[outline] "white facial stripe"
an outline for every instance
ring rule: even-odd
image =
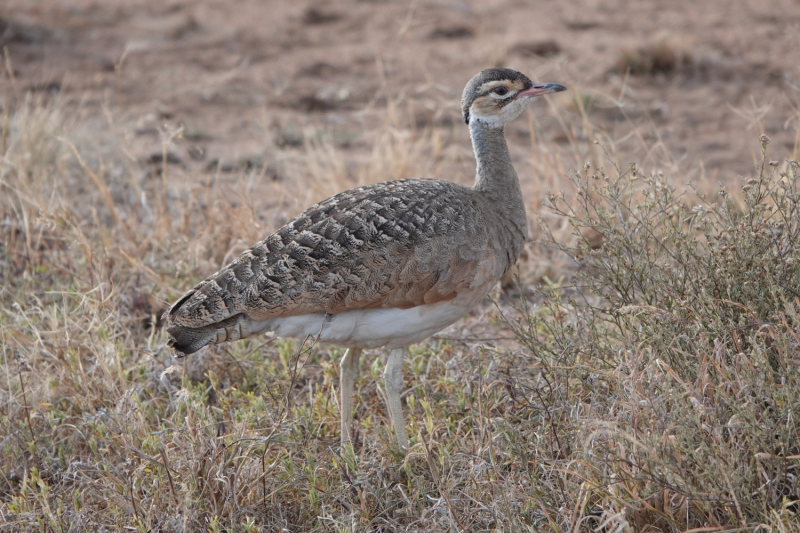
[[[529,104],[533,102],[538,97],[530,97],[514,100],[510,102],[501,108],[496,113],[488,114],[481,114],[478,108],[473,105],[470,109],[470,123],[474,120],[481,122],[494,127],[501,126],[517,118]]]
[[[497,100],[506,100],[515,96],[518,91],[509,87],[507,81],[493,81],[482,84],[479,93]],[[493,91],[499,87],[503,87],[508,91],[504,94],[498,94]]]
[[[479,87],[479,93],[482,94],[496,87],[500,86],[504,86],[507,82],[504,80],[498,80],[486,82]]]

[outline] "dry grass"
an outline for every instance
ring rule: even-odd
[[[787,186],[786,206],[796,205],[796,166],[780,164],[781,175],[766,173],[755,183],[773,196],[742,192],[740,204],[688,213],[658,178],[627,187],[631,173],[611,173],[608,182],[590,166],[560,208],[571,214],[572,227],[553,210],[543,214],[556,242],[589,266],[575,279],[576,266],[540,244],[530,252],[550,261],[545,271],[523,266],[522,281],[581,279],[581,290],[553,280],[537,293],[525,288],[516,310],[503,295],[497,311],[488,306],[468,326],[500,341],[478,342],[456,332],[412,349],[405,363],[411,449],[404,457],[386,435],[380,357],[364,357],[358,386],[355,449],[338,446],[337,349],[261,338],[210,349],[182,361],[174,359],[157,324],[165,304],[255,240],[278,227],[299,208],[343,188],[390,177],[468,175],[473,165],[466,141],[447,128],[400,123],[392,109],[409,103],[391,97],[371,155],[358,162],[347,159],[324,130],[304,132],[305,143],[280,162],[293,180],[267,180],[267,163],[233,174],[177,168],[165,159],[157,169],[133,159],[111,111],[100,121],[65,112],[61,103],[29,99],[4,106],[4,155],[0,165],[0,221],[2,225],[0,329],[0,530],[7,531],[583,531],[797,531],[798,438],[800,319],[796,206],[785,223],[778,263],[764,233],[737,244],[750,246],[753,272],[768,272],[755,287],[750,270],[731,277],[724,294],[704,293],[701,283],[710,252],[730,254],[730,242],[716,235],[728,218],[751,221],[746,231],[767,231],[782,182]],[[559,114],[576,162],[601,157],[580,140],[595,135],[584,112],[571,117]],[[569,164],[538,141],[531,119],[531,165],[541,176],[562,176]],[[670,247],[648,256],[650,238],[677,243],[683,262],[670,262]],[[683,221],[699,218],[710,233],[696,242]],[[680,265],[701,269],[679,295]],[[603,235],[603,246],[581,244],[587,226]],[[165,130],[165,155],[177,135]],[[509,322],[519,342],[503,340]]]

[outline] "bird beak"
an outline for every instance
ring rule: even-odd
[[[529,88],[517,94],[515,98],[526,97],[534,97],[546,94],[564,91],[567,89],[565,86],[554,83],[549,83],[545,84],[534,84]]]

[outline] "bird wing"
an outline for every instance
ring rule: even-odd
[[[430,180],[400,180],[346,191],[313,206],[266,239],[256,244],[223,269],[198,284],[173,305],[166,315],[169,325],[185,328],[205,328],[243,314],[255,320],[312,313],[337,313],[348,310],[387,307],[407,308],[451,299],[476,284],[476,277],[492,279],[497,261],[486,255],[490,244],[487,230],[471,190],[448,181]]]

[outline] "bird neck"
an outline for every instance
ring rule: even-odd
[[[517,175],[513,167],[504,134],[504,128],[491,126],[473,118],[469,125],[473,148],[477,163],[476,181],[473,189],[484,192],[496,192],[508,194],[519,191],[519,185]]]
[[[513,233],[523,240],[528,238],[527,217],[518,178],[512,164],[511,158],[505,138],[503,126],[493,127],[473,118],[469,124],[473,148],[477,163],[476,180],[473,189],[481,193],[495,208],[501,215],[505,225],[513,229]]]

